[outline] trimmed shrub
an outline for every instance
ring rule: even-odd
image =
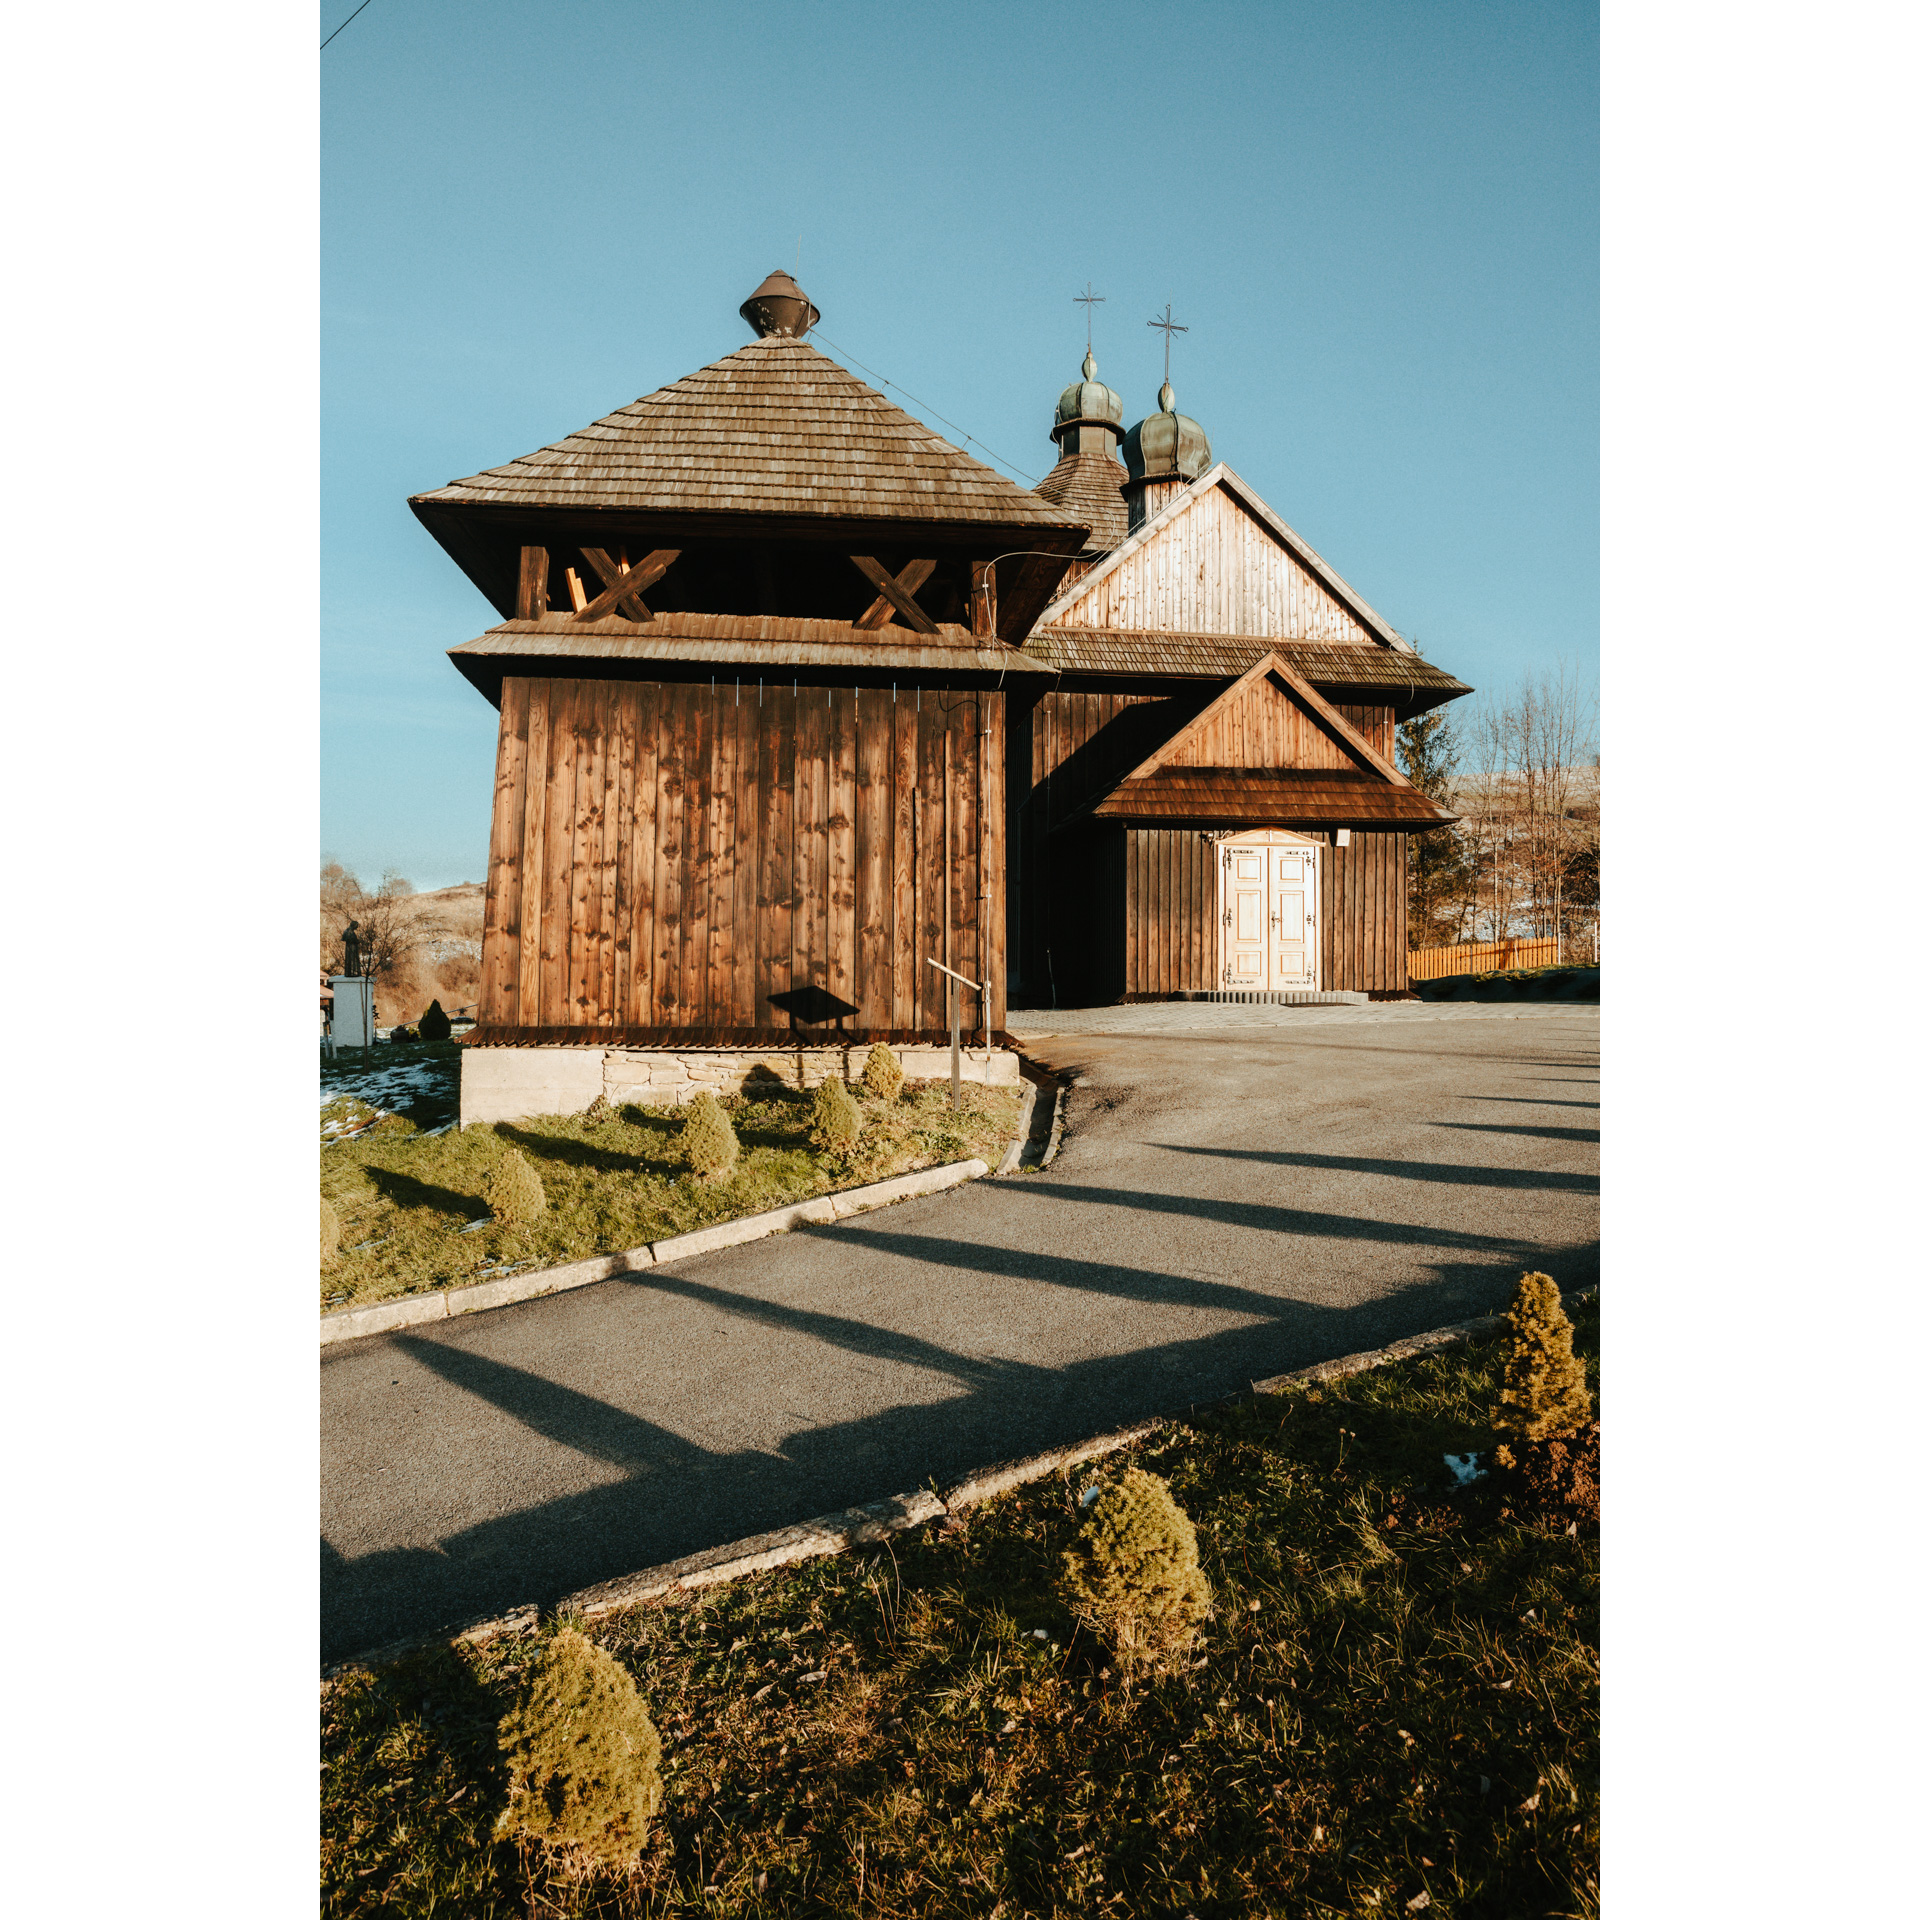
[[[340,1245],[342,1228],[337,1213],[328,1200],[323,1195],[320,1200],[320,1260],[323,1267],[337,1254]]]
[[[1117,1480],[1105,1484],[1065,1559],[1060,1589],[1070,1609],[1108,1643],[1125,1675],[1146,1658],[1177,1652],[1190,1645],[1198,1624],[1211,1610],[1211,1588],[1199,1566],[1195,1530],[1162,1477],[1131,1467]]]
[[[405,1026],[398,1026],[391,1030],[389,1037],[390,1043],[413,1043],[417,1037],[413,1031]]]
[[[418,1022],[419,1037],[424,1042],[439,1042],[451,1038],[451,1020],[436,997]]]
[[[539,1175],[523,1153],[509,1146],[503,1153],[490,1182],[489,1207],[495,1221],[514,1227],[531,1227],[544,1217],[548,1203]]]
[[[558,1632],[500,1728],[500,1747],[510,1770],[509,1799],[496,1831],[528,1835],[557,1850],[576,1849],[614,1865],[631,1861],[644,1845],[649,1823],[661,1805],[660,1742],[630,1674],[617,1660],[570,1627]]]
[[[1592,1419],[1584,1361],[1573,1353],[1573,1331],[1553,1279],[1542,1272],[1522,1275],[1509,1310],[1500,1399],[1493,1423],[1507,1439],[1540,1440],[1573,1431]]]
[[[681,1151],[688,1166],[703,1179],[714,1180],[730,1174],[739,1158],[739,1142],[729,1117],[711,1091],[702,1090],[688,1106],[679,1136]]]
[[[843,1080],[831,1077],[820,1084],[813,1096],[809,1137],[816,1146],[843,1159],[851,1155],[862,1128],[862,1118],[857,1102]]]
[[[873,1045],[861,1076],[865,1092],[889,1102],[896,1097],[904,1081],[904,1073],[897,1056],[883,1040]]]

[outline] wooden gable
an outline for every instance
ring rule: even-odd
[[[1424,831],[1455,820],[1412,786],[1408,778],[1277,653],[1270,653],[1111,786],[1060,822],[1057,832],[1091,819],[1205,826],[1289,825],[1298,828],[1357,827],[1374,830]]]
[[[1408,787],[1408,779],[1313,689],[1310,683],[1276,653],[1267,654],[1128,775],[1127,780],[1142,780],[1166,768],[1290,769],[1365,773],[1395,786]]]
[[[1218,464],[1142,523],[1123,543],[1051,603],[1040,616],[1039,627],[1150,629],[1413,651],[1232,469]]]

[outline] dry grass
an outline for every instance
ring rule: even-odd
[[[1597,1543],[1505,1515],[1485,1492],[1447,1493],[1441,1454],[1490,1447],[1497,1353],[1485,1348],[1436,1356],[1167,1430],[1130,1454],[998,1499],[950,1530],[922,1530],[876,1550],[811,1563],[592,1623],[589,1633],[632,1672],[666,1742],[666,1803],[638,1867],[624,1874],[578,1872],[490,1837],[506,1787],[492,1742],[538,1636],[437,1652],[332,1683],[324,1695],[323,1908],[329,1916],[885,1916],[889,1920],[1090,1915],[1543,1917],[1597,1913]],[[1196,1524],[1217,1614],[1187,1660],[1125,1689],[1061,1604],[1055,1580],[1083,1481],[1134,1461],[1166,1476]],[[1580,1352],[1597,1355],[1597,1306],[1575,1314]]]
[[[960,1108],[950,1106],[945,1082],[911,1083],[895,1102],[859,1099],[864,1126],[850,1158],[828,1154],[809,1142],[810,1096],[778,1093],[723,1101],[742,1148],[732,1173],[709,1180],[688,1173],[677,1138],[685,1109],[625,1106],[603,1123],[575,1114],[423,1135],[403,1116],[322,1148],[321,1188],[342,1221],[341,1251],[322,1274],[322,1306],[336,1308],[465,1284],[614,1251],[924,1167],[976,1156],[995,1164],[1014,1134],[1020,1094],[968,1084]],[[517,1231],[490,1220],[486,1198],[493,1175],[508,1147],[520,1150],[537,1171],[550,1204],[537,1226]],[[375,1057],[410,1054],[428,1066],[439,1048],[374,1049]],[[417,1096],[421,1112],[438,1112],[431,1089]]]

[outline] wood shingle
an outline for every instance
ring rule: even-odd
[[[771,334],[524,457],[414,497],[415,507],[468,506],[658,513],[742,513],[1055,528],[1083,527],[1083,519],[1029,492],[950,444],[803,340]]]

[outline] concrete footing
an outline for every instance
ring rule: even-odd
[[[829,1046],[691,1049],[605,1048],[586,1046],[480,1047],[461,1050],[460,1125],[519,1120],[541,1115],[582,1112],[603,1094],[610,1102],[657,1106],[684,1104],[706,1089],[718,1096],[774,1086],[809,1091],[829,1077],[859,1078],[871,1046],[852,1043]],[[1019,1056],[1007,1050],[973,1047],[961,1050],[961,1078],[966,1081],[1010,1089],[1020,1086]],[[945,1080],[951,1072],[947,1048],[903,1046],[894,1049],[908,1079]]]

